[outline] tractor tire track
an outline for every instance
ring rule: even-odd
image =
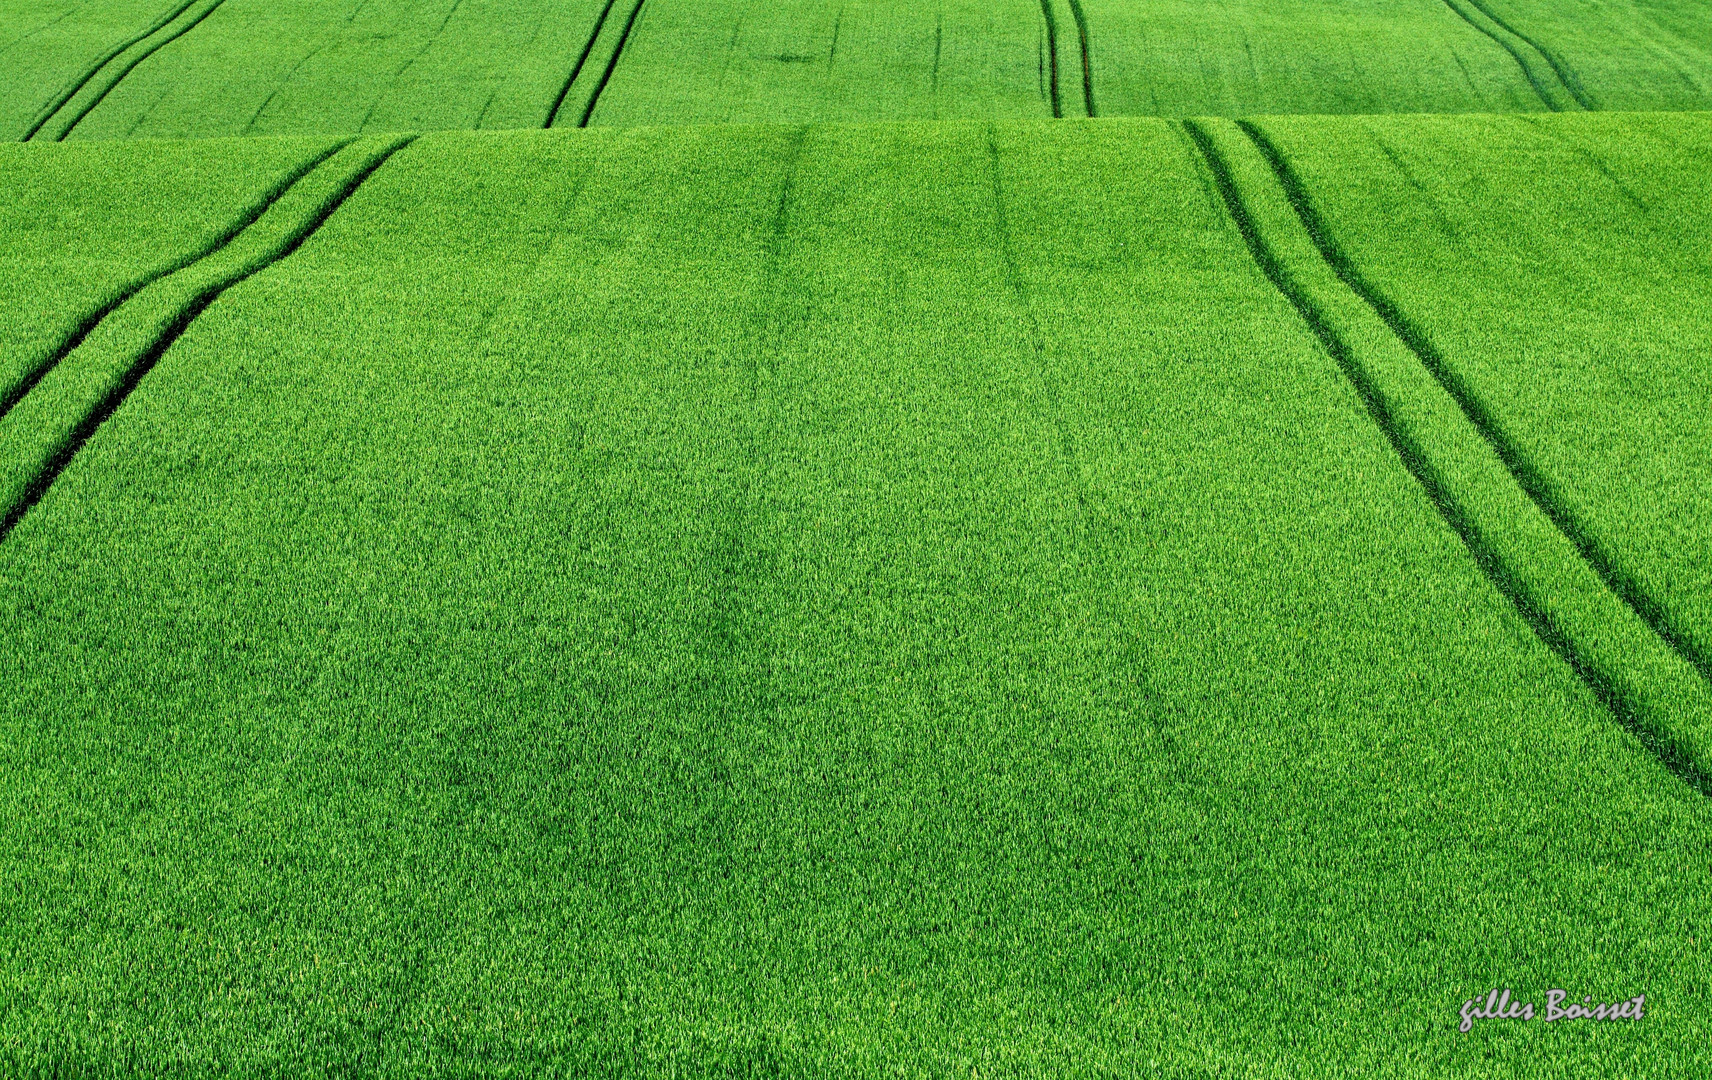
[[[0,524],[0,544],[5,541],[23,518],[34,508],[106,420],[112,416],[164,355],[178,341],[195,320],[226,291],[292,255],[333,216],[346,201],[395,154],[415,141],[416,135],[392,139],[373,152],[313,208],[266,247],[212,277],[185,297],[149,340],[126,364],[115,380],[71,428],[7,508]],[[298,177],[301,182],[311,170]],[[247,233],[248,225],[237,233]]]
[[[1309,199],[1303,183],[1275,145],[1252,123],[1238,120],[1238,125],[1255,145],[1275,173],[1293,209],[1333,273],[1381,318],[1388,328],[1409,349],[1459,407],[1498,456],[1522,490],[1570,542],[1611,591],[1712,686],[1712,658],[1669,613],[1606,548],[1496,420],[1490,408],[1393,301],[1366,280],[1339,245]]]
[[[19,141],[30,141],[53,116],[109,63],[126,50],[154,34],[178,18],[198,1],[186,0],[182,4],[170,10],[147,29],[131,38],[113,47],[87,68],[50,101]]]
[[[172,263],[145,275],[124,286],[81,319],[40,364],[31,369],[18,383],[0,395],[0,421],[4,418],[20,401],[68,355],[82,344],[87,337],[107,316],[153,283],[214,255],[228,246],[307,175],[346,146],[351,140],[345,139],[335,143],[285,176],[245,210],[212,242]]]
[[[1575,73],[1550,50],[1534,38],[1520,31],[1495,13],[1484,0],[1466,0],[1474,7],[1500,28],[1524,43],[1544,59],[1564,88],[1584,110],[1595,111],[1599,106],[1586,92]]]
[[[1550,92],[1518,48],[1509,40],[1478,20],[1456,0],[1444,0],[1445,5],[1471,27],[1497,44],[1512,57],[1536,95],[1548,109],[1555,112],[1562,111],[1562,106]]]
[[[222,6],[225,0],[214,0],[202,12],[178,29],[151,44],[122,66],[116,75],[80,109],[67,125],[55,136],[55,141],[64,141],[76,126],[94,110],[118,84],[142,63],[161,49],[182,37],[209,17]]]
[[[1088,25],[1081,5],[1080,0],[1068,0],[1069,5],[1077,31],[1079,43],[1085,115],[1091,118],[1097,115],[1095,106],[1090,54]]]
[[[1635,690],[1597,664],[1561,625],[1462,505],[1421,445],[1398,418],[1394,407],[1375,377],[1336,330],[1330,318],[1301,285],[1296,282],[1264,238],[1235,181],[1230,167],[1206,130],[1195,120],[1180,122],[1198,148],[1252,258],[1274,288],[1291,304],[1354,388],[1364,408],[1440,516],[1455,533],[1489,582],[1510,602],[1542,643],[1567,664],[1607,711],[1674,775],[1704,795],[1712,796],[1712,775],[1670,730],[1648,723]],[[1268,144],[1248,123],[1237,123],[1258,148]],[[1316,249],[1324,233],[1309,228]],[[1394,335],[1397,331],[1378,309],[1374,309]],[[1371,307],[1372,301],[1357,290],[1356,294]],[[1293,210],[1298,205],[1285,189]],[[1347,288],[1349,281],[1337,274]]]
[[[588,60],[616,0],[606,0],[590,32],[583,48],[554,101],[542,126],[544,130],[553,127],[566,99]]]
[[[645,4],[646,0],[637,0],[632,8],[612,54],[583,112],[578,124],[579,127],[587,127],[603,93],[619,63],[621,57]]]
[[[1045,26],[1046,56],[1049,77],[1048,84],[1052,117],[1062,119],[1062,111],[1059,84],[1059,66],[1056,35],[1056,25],[1051,0],[1040,0]]]

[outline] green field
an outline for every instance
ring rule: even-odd
[[[0,281],[0,1074],[27,1076],[652,1076],[1699,1077],[1712,1055],[1712,111],[1712,14],[1690,3],[1090,0],[979,4],[215,0],[1,4]],[[1641,1018],[1458,1024],[1496,986],[1532,1003],[1646,1001]]]

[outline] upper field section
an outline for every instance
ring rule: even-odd
[[[340,135],[403,130],[762,121],[842,121],[1049,116],[1712,109],[1712,12],[1686,0],[1591,5],[1570,0],[1240,0],[1211,4],[1163,0],[943,0],[931,6],[888,0],[132,0],[43,3],[0,0],[0,133],[33,140],[286,134]]]

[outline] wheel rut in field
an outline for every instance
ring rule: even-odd
[[[1051,112],[1055,119],[1063,116],[1059,85],[1059,64],[1057,44],[1056,23],[1051,0],[1041,0],[1041,4],[1045,27],[1047,82]]]
[[[214,255],[228,246],[302,179],[352,141],[344,138],[290,172],[241,213],[222,233],[200,249],[128,283],[82,318],[41,363],[29,370],[18,383],[0,395],[0,421],[4,418],[31,390],[88,337],[97,326],[124,303],[155,282]]]
[[[0,425],[1,544],[45,495],[83,447],[202,313],[229,289],[289,257],[314,235],[375,172],[417,137],[409,135],[344,144],[304,171],[249,223],[238,228],[227,243],[131,295],[130,304],[112,313],[122,317],[136,307],[138,325],[116,327],[113,319],[102,320],[99,328],[111,336],[102,340],[85,340],[66,356]]]
[[[576,115],[576,127],[587,127],[602,95],[616,70],[643,10],[645,0],[633,0],[621,25],[612,18],[616,0],[606,0],[579,55],[560,90],[541,127],[548,128],[556,126],[561,115]]]
[[[1545,61],[1564,88],[1583,109],[1590,111],[1597,109],[1598,105],[1585,90],[1576,74],[1552,51],[1539,41],[1509,23],[1496,13],[1485,0],[1465,0],[1502,30],[1522,42]]]
[[[1238,125],[1268,162],[1298,219],[1331,270],[1345,286],[1371,308],[1455,402],[1521,488],[1616,595],[1712,685],[1712,659],[1604,545],[1496,419],[1488,405],[1398,306],[1363,276],[1332,235],[1309,198],[1305,186],[1276,145],[1253,123],[1239,120]]]
[[[542,125],[543,129],[553,127],[562,108],[574,85],[584,69],[616,0],[606,0],[593,25],[583,48],[568,74]]]
[[[646,0],[636,0],[626,21],[618,41],[604,70],[590,97],[579,121],[578,127],[587,127],[603,93],[616,69],[644,6]]]
[[[1552,55],[1530,38],[1517,32],[1477,0],[1443,0],[1447,7],[1468,25],[1492,41],[1509,54],[1538,98],[1551,111],[1564,111],[1565,105],[1553,88],[1559,88],[1577,105],[1589,111],[1595,107],[1571,72]],[[1543,77],[1527,57],[1526,52],[1532,52],[1546,63],[1555,78]],[[1465,3],[1474,5],[1474,11],[1469,10]]]
[[[1289,302],[1351,384],[1367,413],[1438,514],[1460,540],[1486,579],[1510,603],[1540,641],[1568,666],[1604,708],[1673,774],[1706,796],[1712,793],[1712,692],[1701,670],[1657,634],[1651,622],[1625,602],[1525,488],[1411,344],[1367,295],[1352,288],[1322,247],[1324,224],[1301,215],[1299,205],[1276,172],[1263,132],[1244,122],[1221,125],[1183,121],[1252,257],[1269,282]],[[1299,181],[1292,179],[1295,196],[1303,198]]]
[[[1091,66],[1088,25],[1080,0],[1068,0],[1069,5],[1077,31],[1081,65],[1083,96],[1085,115],[1094,118],[1096,114]]]
[[[53,137],[55,141],[64,141],[79,124],[135,69],[161,49],[189,33],[223,6],[225,0],[213,0],[183,23],[145,42],[143,47],[122,61],[111,76],[102,81],[101,86],[91,94],[89,98],[73,110],[69,121],[61,125]]]
[[[178,18],[199,0],[186,0],[182,4],[167,11],[145,30],[111,48],[64,87],[39,114],[19,141],[30,141],[60,109],[92,80],[108,64],[125,51],[153,35]]]

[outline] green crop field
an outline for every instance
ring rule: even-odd
[[[546,0],[0,0],[0,249],[0,1076],[1274,1077],[1693,1077],[1712,1074],[1712,111],[1712,9],[1688,0],[1592,5],[1579,0],[1029,0],[1022,2]]]

